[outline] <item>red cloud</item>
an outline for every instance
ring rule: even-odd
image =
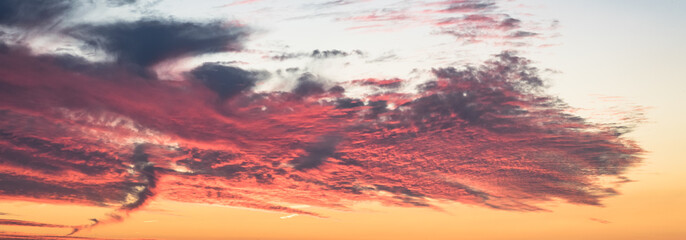
[[[438,80],[424,84],[417,95],[390,92],[348,102],[327,93],[304,96],[286,92],[256,94],[249,91],[236,92],[231,98],[221,98],[217,91],[195,81],[179,82],[152,81],[124,73],[104,79],[55,66],[55,59],[31,57],[21,52],[11,51],[0,56],[0,84],[2,88],[0,111],[0,178],[3,198],[68,201],[73,203],[118,205],[120,211],[134,210],[155,196],[178,201],[212,203],[305,214],[309,213],[275,203],[297,203],[344,209],[356,201],[373,200],[392,205],[430,207],[429,199],[452,201],[510,210],[538,210],[537,203],[557,198],[579,204],[599,205],[602,198],[617,194],[615,190],[596,181],[602,176],[620,177],[624,170],[638,162],[641,149],[622,137],[623,128],[594,124],[565,112],[566,106],[554,97],[543,94],[542,82],[526,59],[505,53],[477,68],[447,68],[433,69]],[[358,83],[381,85],[403,81],[366,79]]]

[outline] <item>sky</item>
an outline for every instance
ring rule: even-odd
[[[298,1],[242,0],[230,1],[114,0],[104,1],[0,1],[0,239],[624,239],[685,239],[686,193],[682,139],[685,134],[683,100],[686,56],[684,1],[557,1],[519,0],[380,1],[372,0]]]

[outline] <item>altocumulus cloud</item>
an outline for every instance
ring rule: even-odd
[[[165,60],[208,53],[240,51],[247,34],[246,27],[214,22],[194,23],[172,20],[148,19],[100,25],[83,23],[58,30],[112,55],[114,62],[91,62],[77,56],[34,54],[21,45],[4,44],[0,56],[0,193],[5,198],[113,207],[109,219],[94,219],[84,226],[43,225],[49,227],[83,229],[105,222],[122,220],[123,213],[139,209],[155,198],[186,202],[209,203],[319,216],[315,213],[275,203],[304,204],[345,210],[357,201],[376,201],[387,205],[436,208],[434,200],[471,204],[490,208],[521,211],[541,210],[540,203],[558,198],[575,204],[600,205],[603,198],[618,194],[612,186],[603,185],[601,179],[611,177],[623,179],[622,173],[641,161],[642,148],[624,137],[626,126],[597,124],[569,113],[569,107],[556,97],[546,93],[545,82],[534,65],[514,52],[505,51],[476,66],[437,66],[430,71],[431,79],[410,92],[398,90],[409,84],[403,78],[350,80],[348,86],[366,86],[384,90],[362,96],[346,96],[345,86],[333,85],[312,72],[298,75],[293,88],[256,93],[254,87],[271,73],[208,62],[188,71],[178,82],[157,80],[150,68]],[[0,1],[19,9],[1,16],[1,24],[26,27],[44,23],[29,15],[16,15],[26,7],[13,1]],[[502,15],[495,18],[458,19],[515,28],[519,21]],[[467,12],[494,8],[491,2],[451,5],[444,11]],[[49,4],[45,21],[59,18],[69,7]],[[0,224],[38,226],[42,224],[15,220],[1,220]],[[316,56],[338,55],[342,52],[318,52]]]

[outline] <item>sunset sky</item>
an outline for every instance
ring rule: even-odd
[[[686,1],[623,1],[463,0],[433,1],[333,0],[316,1],[219,0],[203,1],[147,0],[70,1],[50,0],[0,0],[0,239],[674,239],[686,239],[686,162],[682,161],[686,86]]]

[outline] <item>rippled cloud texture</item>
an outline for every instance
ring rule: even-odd
[[[214,53],[250,52],[244,46],[252,32],[249,25],[221,21],[193,22],[167,18],[145,17],[137,20],[99,23],[73,22],[74,2],[2,1],[0,23],[3,29],[0,58],[0,198],[9,199],[112,207],[113,211],[107,219],[94,219],[84,226],[62,226],[7,219],[0,220],[0,224],[74,228],[74,232],[108,221],[121,221],[126,213],[157,199],[224,205],[319,216],[317,212],[288,207],[296,203],[344,210],[361,201],[373,201],[388,205],[439,209],[437,202],[455,202],[505,210],[528,211],[542,210],[540,203],[560,199],[574,204],[600,205],[603,198],[618,194],[605,178],[623,179],[622,174],[640,161],[641,148],[622,136],[632,129],[618,124],[598,124],[572,114],[570,106],[546,92],[546,83],[538,68],[515,51],[503,51],[478,65],[435,66],[426,71],[427,78],[417,85],[410,77],[347,79],[335,82],[302,68],[290,68],[278,73],[241,64],[205,62],[179,74],[173,80],[159,78],[155,69],[163,62]],[[495,1],[450,1],[425,4],[430,9],[416,13],[405,10],[376,12],[350,17],[336,17],[337,21],[347,21],[379,27],[393,20],[419,22],[436,28],[434,34],[455,36],[465,44],[491,39],[509,40],[540,36],[524,28],[520,20],[495,12]],[[86,49],[107,54],[106,60],[94,60],[78,54],[36,52],[30,47],[31,37],[48,33],[71,39]],[[292,58],[310,58],[314,61],[365,56],[365,49],[347,51],[314,49],[310,52],[291,52],[276,56],[265,54],[264,61],[284,62]],[[258,92],[255,86],[286,73],[294,77],[290,86]],[[132,1],[110,2],[112,8],[136,2]],[[431,14],[454,14],[448,19]],[[332,5],[352,4],[347,1],[335,1]]]

